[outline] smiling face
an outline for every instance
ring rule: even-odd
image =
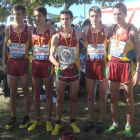
[[[60,17],[60,21],[63,28],[66,28],[71,27],[71,22],[72,24],[73,19],[71,19],[69,14],[61,14]]]
[[[23,22],[23,21],[26,16],[25,12],[24,14],[22,10],[13,10],[14,21],[19,24]]]
[[[44,17],[43,13],[36,11],[34,11],[34,18],[38,26],[39,25],[46,23],[45,22],[45,20],[47,16],[46,14]]]
[[[89,16],[90,21],[91,20],[92,25],[99,25],[100,24],[101,16],[100,14],[93,11],[90,11]]]
[[[113,11],[113,15],[114,19],[117,24],[121,24],[125,22],[126,13],[125,15],[124,12],[121,10],[117,8],[114,8]]]

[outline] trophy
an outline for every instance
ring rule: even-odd
[[[68,47],[64,46],[58,46],[56,51],[56,55],[59,57],[60,67],[60,68],[64,69],[67,68],[71,68],[72,64],[74,64],[76,60],[76,56],[74,51],[72,49],[68,49]]]

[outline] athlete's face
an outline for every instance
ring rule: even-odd
[[[71,19],[69,14],[61,14],[60,16],[60,20],[62,27],[67,28],[67,27],[71,27],[71,22],[72,24],[73,19]]]
[[[94,11],[91,11],[89,15],[89,19],[90,19],[92,24],[95,25],[99,25],[100,24],[101,16],[99,13],[95,13]]]
[[[46,23],[45,22],[45,20],[47,16],[48,15],[44,16],[43,13],[36,11],[34,11],[34,18],[38,26],[39,25]]]
[[[125,18],[126,16],[123,11],[117,8],[114,8],[113,11],[113,15],[114,19],[117,24],[120,24],[125,21]]]
[[[13,10],[13,14],[15,22],[19,24],[23,22],[23,21],[26,16],[25,12],[24,14],[22,10]]]

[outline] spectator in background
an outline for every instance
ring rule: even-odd
[[[84,27],[91,26],[91,21],[89,20],[85,20],[83,24]]]
[[[3,48],[4,42],[5,32],[4,34],[5,30],[5,25],[4,24],[0,24],[0,84],[3,79],[3,96],[6,97],[10,97],[10,92],[7,82],[7,74],[6,76],[3,72],[2,57]]]
[[[71,24],[72,29],[75,29],[75,25],[73,24]]]

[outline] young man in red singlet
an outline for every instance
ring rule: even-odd
[[[17,4],[13,6],[13,14],[15,22],[13,25],[9,25],[6,29],[5,39],[4,43],[3,54],[3,69],[4,73],[8,75],[7,77],[8,81],[8,85],[10,89],[10,98],[11,116],[12,118],[11,119],[5,127],[5,129],[11,129],[16,122],[16,118],[17,98],[17,89],[19,78],[21,78],[21,84],[24,96],[25,118],[24,116],[23,121],[19,128],[27,128],[29,124],[30,120],[29,118],[29,114],[31,102],[31,98],[29,92],[29,80],[30,64],[28,50],[31,48],[32,44],[32,38],[31,33],[32,27],[27,24],[24,23],[24,19],[26,16],[25,9],[26,8],[22,5]],[[7,49],[10,53],[10,54],[8,58],[8,61],[6,60],[7,56]]]
[[[105,131],[105,134],[110,134],[118,131],[119,130],[118,123],[118,109],[119,89],[120,83],[123,83],[124,87],[124,94],[126,99],[127,107],[127,120],[125,128],[125,134],[126,138],[130,138],[132,137],[131,124],[134,111],[133,87],[133,85],[134,85],[138,84],[139,80],[140,66],[140,56],[139,37],[138,30],[134,25],[126,23],[125,18],[127,15],[127,10],[126,6],[122,3],[117,3],[113,8],[113,14],[116,24],[112,25],[111,28],[112,29],[111,44],[109,48],[108,57],[109,61],[108,65],[109,65],[108,79],[110,80],[110,84],[111,102],[111,110],[113,123],[109,128],[109,129]],[[134,51],[136,51],[136,72],[134,72],[134,65],[133,63]]]
[[[41,6],[40,6],[34,9],[34,18],[38,26],[38,27],[33,29],[32,39],[33,41],[33,51],[32,70],[32,80],[34,91],[34,100],[35,116],[35,120],[33,124],[27,129],[29,130],[33,130],[37,127],[41,125],[40,118],[40,103],[41,105],[40,98],[40,94],[41,90],[42,80],[42,78],[45,84],[45,85],[47,101],[47,112],[46,127],[46,131],[52,131],[53,129],[52,125],[51,124],[51,118],[53,101],[52,94],[52,82],[53,78],[54,68],[53,64],[51,63],[49,59],[50,43],[52,35],[53,35],[56,33],[55,29],[52,30],[48,29],[48,28],[45,21],[47,16],[47,11],[45,7]]]
[[[83,31],[85,35],[85,46],[87,50],[86,55],[86,61],[87,59],[86,66],[86,87],[88,95],[88,104],[89,122],[87,126],[86,126],[84,130],[85,132],[89,132],[94,125],[94,100],[94,89],[96,80],[100,81],[99,82],[99,90],[100,104],[100,108],[99,119],[97,125],[96,133],[100,134],[101,133],[103,132],[103,125],[102,125],[105,112],[106,108],[106,94],[107,80],[106,75],[107,77],[107,37],[110,36],[111,32],[112,31],[108,28],[104,26],[100,25],[101,15],[101,10],[99,7],[95,6],[94,6],[89,9],[89,18],[91,21],[92,26],[88,27],[85,27]]]
[[[77,31],[71,28],[71,24],[73,20],[73,15],[71,11],[69,10],[62,10],[60,14],[60,21],[62,26],[62,30],[59,33],[55,34],[52,38],[50,54],[50,60],[56,67],[56,91],[57,95],[56,108],[56,122],[54,130],[52,131],[52,135],[58,135],[61,127],[61,119],[63,107],[63,103],[65,91],[66,86],[69,81],[70,92],[70,96],[71,104],[70,102],[71,120],[70,125],[75,133],[80,133],[80,129],[77,126],[75,122],[76,113],[77,109],[77,97],[79,89],[79,81],[80,69],[79,50],[79,45],[78,41],[83,35],[84,34],[80,31]],[[56,51],[56,48],[59,46],[66,46],[71,50],[73,50],[76,56],[76,61],[69,70],[67,67],[66,69],[62,69],[59,60],[56,60],[54,56]]]

